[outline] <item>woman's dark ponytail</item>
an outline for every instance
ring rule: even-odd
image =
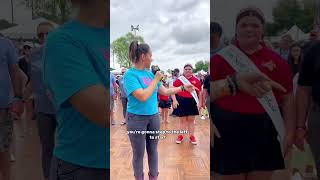
[[[146,54],[148,53],[150,48],[148,44],[142,43],[144,44],[139,44],[138,41],[132,41],[129,46],[129,59],[130,59],[132,63],[135,63],[139,62],[140,57],[142,54]]]

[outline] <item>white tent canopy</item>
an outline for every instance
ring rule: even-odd
[[[113,74],[121,74],[122,70],[123,69],[115,69],[110,72]]]
[[[279,34],[279,36],[276,36],[270,37],[271,42],[279,42],[282,36],[286,34],[289,34],[295,42],[296,41],[304,40],[308,39],[309,35],[308,34],[303,32],[297,25],[292,26],[288,31],[285,31]]]
[[[285,34],[287,34],[291,35],[291,36],[295,41],[304,40],[308,38],[308,34],[304,33],[298,26],[295,25],[289,29]]]
[[[27,39],[31,39],[36,38],[36,29],[38,25],[42,22],[46,21],[51,22],[55,27],[59,26],[57,24],[48,20],[44,18],[40,17],[41,18],[34,19],[15,26],[7,29],[1,30],[0,33],[7,37],[15,39],[22,38]]]
[[[208,73],[206,72],[202,69],[201,70],[196,73],[199,73],[203,75],[206,75]]]

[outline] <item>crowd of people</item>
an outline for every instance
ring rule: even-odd
[[[309,144],[315,161],[316,175],[320,178],[319,147],[316,139],[319,126],[319,88],[319,49],[319,35],[316,30],[311,32],[309,41],[294,42],[289,34],[283,35],[279,43],[271,43],[264,39],[265,16],[260,9],[253,7],[241,9],[235,20],[236,28],[234,41],[228,45],[221,43],[222,27],[216,22],[211,23],[211,58],[210,62],[211,90],[210,113],[212,122],[211,126],[214,133],[211,146],[211,173],[220,179],[239,180],[271,179],[275,170],[281,170],[290,167],[290,160],[292,156],[292,148],[296,147],[303,152],[306,139]],[[291,179],[290,173],[284,178]]]

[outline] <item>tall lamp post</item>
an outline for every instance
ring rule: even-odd
[[[11,21],[12,25],[14,22],[14,17],[13,4],[13,0],[11,0],[11,19],[12,23]]]
[[[135,28],[132,24],[131,27],[131,31],[134,31],[135,38],[136,36],[136,31],[139,31],[139,26],[138,24]]]
[[[318,32],[319,34],[320,32],[320,0],[316,0],[316,29]]]

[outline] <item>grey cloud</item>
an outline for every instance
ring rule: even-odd
[[[188,44],[197,43],[203,40],[208,37],[209,30],[209,26],[207,24],[203,23],[199,24],[195,23],[196,24],[192,24],[184,25],[182,24],[175,27],[172,31],[172,35],[176,40],[179,43],[184,44]]]
[[[171,4],[169,7],[170,10],[177,11],[188,11],[196,6],[199,2],[198,0],[176,0],[175,3]]]
[[[209,0],[164,0],[160,1],[152,0],[143,0],[139,1],[127,0],[110,0],[112,1],[116,1],[116,3],[111,2],[111,41],[130,32],[130,25],[140,25],[140,31],[136,33],[144,38],[146,43],[150,45],[153,52],[154,64],[158,64],[164,68],[181,67],[188,61],[204,59],[208,56],[209,51],[208,47],[209,31]]]
[[[179,55],[191,54],[195,54],[208,53],[208,55],[210,51],[210,47],[209,40],[205,41],[204,41],[200,43],[193,45],[186,46],[183,48],[176,49],[174,52],[174,54]]]

